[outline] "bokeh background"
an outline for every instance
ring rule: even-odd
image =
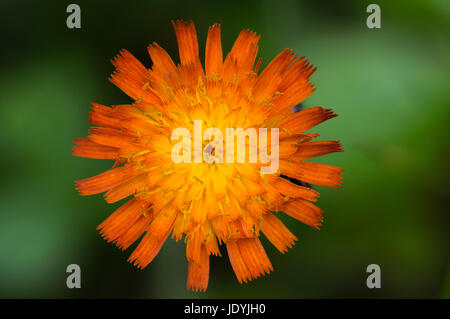
[[[366,24],[368,1],[131,1],[76,1],[81,7],[82,28],[70,30],[66,26],[68,1],[49,2],[3,0],[1,4],[0,115],[0,298],[23,298],[242,298],[446,298],[450,297],[449,135],[450,1],[376,1],[381,7],[382,29],[367,29]],[[222,258],[212,257],[209,290],[204,294],[185,290],[187,271],[184,243],[168,240],[155,260],[142,272],[126,261],[131,249],[123,252],[102,240],[94,228],[118,206],[106,204],[101,196],[80,197],[74,189],[74,181],[97,174],[113,165],[110,161],[84,159],[71,156],[73,138],[87,136],[89,104],[92,100],[107,105],[131,102],[129,98],[106,80],[113,69],[109,60],[125,47],[147,65],[151,65],[145,46],[156,41],[178,60],[176,39],[169,20],[179,18],[195,21],[202,51],[208,26],[217,22],[222,24],[224,50],[228,51],[241,28],[249,28],[261,34],[260,51],[264,66],[285,47],[293,48],[300,56],[305,56],[319,68],[312,79],[318,90],[304,102],[304,107],[319,106],[330,107],[341,116],[317,127],[322,139],[339,139],[346,150],[319,160],[345,168],[342,189],[318,188],[322,195],[318,205],[325,210],[325,224],[319,232],[287,218],[283,219],[300,240],[286,255],[279,254],[264,238],[263,242],[275,268],[273,273],[242,286],[236,280],[224,250]],[[66,266],[72,263],[80,264],[82,271],[82,289],[66,288]],[[382,288],[370,290],[366,286],[366,266],[373,263],[381,265]]]

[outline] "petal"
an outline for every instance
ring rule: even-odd
[[[300,199],[296,199],[285,204],[282,210],[287,214],[292,217],[300,221],[305,224],[317,229],[320,227],[323,220],[322,214],[324,212],[319,208],[313,204],[305,200]]]
[[[300,179],[305,182],[318,185],[332,187],[341,187],[342,173],[343,169],[335,166],[325,164],[302,161],[301,164],[303,173]]]
[[[72,151],[72,155],[89,158],[100,159],[115,159],[118,154],[118,148],[113,147],[99,144],[94,142],[88,138],[78,138],[74,139],[74,144]]]
[[[196,231],[187,235],[186,238],[187,243],[186,246],[186,254],[189,265],[188,275],[187,288],[197,291],[197,290],[201,290],[205,291],[207,287],[208,283],[209,275],[209,253],[205,245],[206,237],[199,226]]]
[[[304,86],[309,80],[309,79],[316,69],[312,64],[308,64],[310,62],[303,57],[301,57],[294,62],[283,74],[283,80],[279,87],[279,91],[284,92],[288,90],[292,92],[296,90],[295,88],[299,86],[299,85]]]
[[[297,185],[285,179],[286,178],[279,177],[274,184],[274,187],[282,194],[291,198],[302,198],[313,201],[316,201],[319,196],[318,192],[310,188]]]
[[[141,241],[129,258],[128,261],[132,263],[139,268],[143,269],[151,262],[158,253],[173,228],[175,219],[177,215],[175,212],[160,212],[153,220],[148,228],[146,233]]]
[[[104,195],[106,202],[113,203],[125,198],[131,195],[136,193],[141,190],[146,186],[147,182],[147,174],[142,174],[134,177],[125,182],[115,187],[110,190]]]
[[[297,237],[291,233],[281,221],[272,213],[268,213],[263,216],[263,221],[261,224],[261,230],[270,242],[282,253],[286,252],[288,248],[292,247],[297,239]]]
[[[91,109],[89,123],[99,126],[112,128],[121,126],[120,125],[120,121],[119,119],[112,116],[111,112],[112,108],[110,107],[95,103],[91,103]]]
[[[147,207],[134,198],[133,198],[121,206],[104,221],[97,228],[102,236],[109,242],[120,242],[119,246],[124,244],[130,238],[128,233],[130,229],[132,229],[134,225],[143,223],[142,219],[150,221],[150,217],[145,217],[147,209]],[[120,237],[128,238],[124,240]]]
[[[111,76],[109,80],[129,96],[135,100],[142,99],[147,102],[159,104],[161,101],[157,95],[150,90],[147,90],[145,85],[149,78],[149,74],[147,68],[138,61],[131,53],[126,50],[122,50],[112,61],[113,65],[116,67],[116,71]]]
[[[303,143],[297,146],[297,150],[293,157],[300,159],[306,159],[320,156],[328,154],[335,152],[342,152],[343,150],[340,142],[336,141],[317,141],[313,142]]]
[[[168,82],[173,82],[170,80],[175,79],[177,72],[176,66],[171,58],[167,52],[157,44],[153,43],[154,44],[149,45],[147,49],[150,56],[153,62],[152,70],[155,72],[159,72],[160,77]]]
[[[280,136],[284,134],[281,133],[286,130],[292,134],[304,132],[313,127],[329,119],[338,116],[329,109],[325,109],[321,107],[313,107],[301,111],[291,116],[279,124]]]
[[[241,283],[250,280],[255,279],[264,274],[274,270],[258,238],[252,238],[250,239],[246,239],[232,240],[226,243],[228,253],[230,262],[239,282]]]
[[[224,63],[225,73],[236,73],[237,76],[241,77],[247,73],[252,71],[256,57],[258,49],[258,43],[260,36],[253,32],[249,30],[242,30],[238,36],[231,50],[227,56]],[[234,64],[237,68],[233,67]]]
[[[179,50],[180,59],[182,64],[197,63],[199,60],[199,53],[197,36],[196,32],[195,27],[192,21],[186,22],[179,20],[175,21],[177,22],[171,21],[176,34]]]
[[[221,27],[219,24],[215,24],[209,28],[208,33],[206,44],[205,55],[205,68],[207,76],[212,74],[219,75],[222,73],[223,61],[223,55],[221,41]]]
[[[100,127],[92,127],[89,131],[89,138],[94,142],[100,144],[117,148],[122,148],[122,147],[126,148],[131,146],[131,142],[136,139],[135,137],[117,129]]]
[[[265,99],[269,96],[270,97],[276,92],[283,79],[282,74],[296,58],[295,54],[293,54],[291,49],[285,49],[269,63],[269,64],[262,72],[259,76],[257,80],[253,89],[253,95],[256,101],[260,102]]]
[[[125,182],[136,175],[135,166],[129,165],[124,166],[115,168],[107,171],[95,176],[81,180],[75,182],[77,186],[77,190],[79,191],[81,195],[89,195],[101,193],[109,190]]]
[[[206,291],[208,284],[209,279],[209,275],[210,259],[208,254],[204,245],[202,245],[200,249],[200,261],[189,261],[188,272],[187,289],[191,289],[195,291]]]
[[[240,283],[245,282],[252,279],[251,274],[240,252],[239,247],[237,244],[237,241],[232,240],[226,243],[227,250],[231,265],[239,282]]]
[[[140,215],[141,215],[137,221],[124,233],[116,239],[116,244],[120,249],[125,250],[141,237],[144,233],[148,227],[152,220],[151,212],[147,211],[140,211]]]
[[[305,182],[318,185],[332,187],[340,187],[341,180],[342,176],[342,170],[341,168],[325,164],[315,163],[303,161],[299,162],[289,161],[281,159],[279,163],[280,169],[283,175],[298,179]]]

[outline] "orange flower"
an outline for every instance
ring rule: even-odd
[[[225,244],[231,264],[239,282],[246,282],[274,270],[259,239],[261,231],[282,254],[298,240],[272,212],[280,211],[316,229],[322,223],[322,210],[312,204],[319,196],[318,192],[286,180],[286,176],[316,185],[339,187],[342,169],[333,166],[309,162],[304,160],[342,150],[338,141],[312,141],[319,134],[304,132],[316,125],[335,116],[329,109],[313,107],[294,114],[292,108],[310,95],[315,90],[309,79],[315,69],[303,58],[298,59],[289,48],[283,51],[258,75],[261,59],[256,63],[259,35],[245,29],[240,33],[231,51],[223,61],[220,25],[210,26],[207,37],[204,70],[200,62],[196,31],[192,22],[173,21],[179,47],[180,64],[176,66],[167,53],[155,43],[147,48],[154,65],[149,70],[125,49],[112,61],[116,69],[110,80],[134,100],[133,104],[108,106],[93,103],[89,122],[95,126],[90,129],[89,137],[75,139],[74,155],[83,157],[115,160],[113,168],[96,176],[75,182],[81,195],[104,193],[105,199],[109,204],[130,197],[128,201],[107,218],[98,228],[103,237],[125,250],[142,236],[141,241],[128,260],[141,269],[146,267],[157,254],[170,233],[178,241],[184,237],[186,244],[186,254],[189,265],[187,287],[196,290],[206,290],[209,277],[209,255],[220,255],[219,245]],[[279,128],[279,171],[266,175],[260,173],[261,163],[175,163],[171,159],[172,140],[171,133],[177,127],[193,128],[193,120],[203,120],[203,130],[209,127]]]

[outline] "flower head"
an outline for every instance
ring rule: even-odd
[[[83,157],[115,160],[113,168],[96,176],[75,182],[81,196],[106,192],[104,198],[110,204],[129,197],[127,202],[108,217],[98,228],[102,236],[123,250],[142,238],[128,260],[138,267],[144,268],[153,260],[170,234],[177,241],[184,238],[186,245],[186,255],[189,265],[187,287],[196,290],[206,290],[208,284],[210,255],[220,255],[219,245],[225,244],[231,264],[239,282],[246,282],[274,270],[259,239],[261,232],[282,254],[298,240],[275,215],[278,210],[316,229],[322,223],[322,210],[313,204],[320,195],[317,191],[294,183],[295,179],[312,184],[334,187],[340,186],[341,168],[305,161],[314,157],[342,150],[338,141],[313,141],[319,134],[304,132],[318,124],[337,115],[330,110],[315,106],[294,114],[293,107],[309,96],[315,90],[309,79],[315,69],[303,58],[298,58],[289,48],[283,51],[260,73],[261,58],[256,62],[259,36],[247,29],[241,32],[228,55],[223,60],[220,25],[210,26],[207,37],[204,69],[200,61],[196,31],[192,22],[173,21],[179,48],[180,64],[176,65],[165,51],[155,43],[147,48],[153,64],[149,70],[125,49],[112,61],[116,69],[110,80],[135,101],[131,104],[108,106],[93,103],[90,118],[91,127],[88,138],[75,138],[74,155]],[[226,128],[278,128],[278,169],[273,174],[261,174],[262,161],[250,162],[241,161],[226,162],[174,162],[172,155],[175,143],[172,134],[176,128],[182,127],[194,132],[198,120],[202,121],[201,136],[209,128],[217,128],[225,132]],[[200,141],[202,148],[217,149]],[[275,144],[269,140],[268,146],[274,151]],[[250,154],[250,142],[244,142]]]

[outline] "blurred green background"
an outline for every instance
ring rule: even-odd
[[[368,1],[94,1],[76,1],[81,7],[82,29],[66,28],[66,8],[71,1],[48,2],[3,0],[0,5],[2,38],[0,92],[1,172],[0,197],[0,297],[76,298],[80,297],[201,298],[339,298],[353,297],[375,298],[450,298],[449,133],[450,1],[376,1],[381,7],[382,29],[367,29],[366,24]],[[325,210],[325,224],[319,232],[287,218],[283,219],[300,240],[285,256],[262,239],[275,270],[272,274],[244,285],[237,282],[223,248],[223,258],[212,257],[209,289],[205,294],[186,291],[187,266],[184,243],[168,240],[155,260],[142,272],[126,261],[131,249],[123,252],[102,240],[94,228],[118,206],[106,204],[101,196],[80,197],[74,189],[73,181],[100,173],[113,164],[109,161],[71,157],[72,139],[87,136],[90,101],[108,105],[131,102],[129,98],[106,80],[113,69],[109,60],[125,47],[147,65],[151,65],[145,47],[155,40],[177,60],[177,46],[170,19],[193,19],[199,36],[200,50],[204,49],[208,25],[222,23],[224,51],[228,51],[241,28],[249,28],[261,34],[260,51],[264,66],[285,47],[293,48],[298,55],[307,57],[319,69],[311,79],[318,89],[303,105],[330,107],[341,116],[317,127],[322,139],[342,140],[345,152],[327,156],[319,161],[344,167],[343,189],[318,188],[322,195],[318,205]],[[66,266],[72,263],[80,264],[82,271],[82,289],[66,288]],[[373,263],[381,265],[382,288],[370,290],[366,286],[366,266]]]

